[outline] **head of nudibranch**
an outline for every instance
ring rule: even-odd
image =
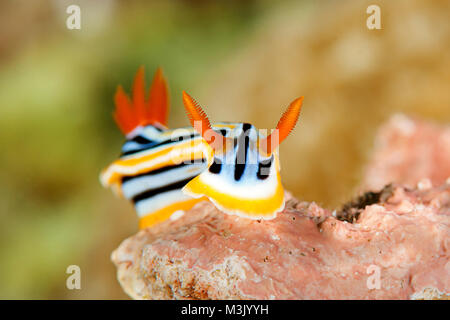
[[[280,119],[276,128],[268,136],[266,131],[257,130],[253,125],[246,123],[237,123],[228,125],[229,130],[219,130],[217,125],[211,125],[205,113],[196,101],[183,91],[183,102],[192,126],[197,130],[214,151],[213,156],[209,161],[209,167],[185,186],[182,191],[195,198],[206,196],[220,209],[226,213],[252,219],[273,219],[284,207],[284,191],[280,177],[280,166],[278,152],[278,147],[294,128],[300,113],[303,97],[298,98],[291,103]]]

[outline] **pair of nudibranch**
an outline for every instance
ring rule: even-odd
[[[251,219],[273,219],[284,207],[284,191],[280,179],[280,166],[278,154],[278,146],[289,134],[297,122],[302,103],[303,97],[294,100],[282,116],[276,128],[269,135],[259,132],[253,125],[246,123],[210,123],[205,113],[193,98],[183,91],[183,102],[190,121],[193,127],[171,130],[167,128],[169,101],[167,84],[159,68],[156,73],[147,98],[144,82],[144,71],[141,66],[134,80],[131,100],[124,92],[122,87],[118,87],[115,97],[116,107],[114,117],[117,124],[126,137],[120,157],[103,171],[100,178],[103,185],[113,187],[116,192],[134,203],[142,229],[170,218],[175,218],[201,201],[209,200],[223,212]]]

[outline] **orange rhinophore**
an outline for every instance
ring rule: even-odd
[[[186,110],[189,119],[192,126],[200,133],[207,143],[211,145],[215,150],[224,146],[225,142],[225,137],[212,129],[210,122],[206,114],[199,105],[190,95],[183,91],[183,100]]]
[[[272,133],[261,141],[260,145],[263,150],[266,154],[271,154],[281,143],[290,133],[294,128],[298,120],[304,97],[302,96],[291,103],[288,108],[283,114],[278,123],[274,133]]]
[[[158,125],[167,126],[167,118],[169,105],[169,101],[167,85],[160,68],[156,72],[149,93],[148,99],[146,101],[145,93],[144,68],[140,67],[135,77],[132,92],[132,101],[127,95],[121,86],[118,86],[115,97],[116,109],[114,113],[114,118],[118,126],[125,135],[127,135],[139,126],[154,125]]]

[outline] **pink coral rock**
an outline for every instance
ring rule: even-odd
[[[125,291],[132,297],[138,299],[413,299],[446,298],[450,292],[450,185],[444,184],[438,187],[409,189],[402,186],[390,186],[377,193],[367,193],[337,213],[323,209],[314,203],[300,202],[289,196],[285,210],[272,221],[255,221],[226,215],[207,202],[200,203],[180,218],[140,232],[124,241],[111,256],[118,269],[118,278]]]
[[[370,190],[379,189],[392,182],[407,184],[411,186],[418,184],[422,187],[441,184],[450,178],[450,126],[441,126],[424,121],[413,119],[401,114],[396,114],[384,125],[380,128],[376,140],[374,153],[366,171],[364,188]]]

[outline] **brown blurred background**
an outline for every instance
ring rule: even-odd
[[[298,127],[280,148],[284,186],[298,198],[316,202],[330,208],[337,207],[350,198],[358,188],[365,162],[370,155],[376,128],[392,114],[400,112],[442,123],[450,122],[450,1],[405,0],[389,1],[274,1],[264,0],[242,1],[151,1],[79,0],[29,1],[5,0],[0,3],[0,138],[2,149],[0,160],[0,298],[118,299],[127,298],[118,285],[109,255],[122,240],[136,231],[137,221],[132,206],[101,187],[98,180],[99,171],[117,157],[123,140],[111,117],[114,91],[119,82],[129,90],[134,74],[140,65],[146,66],[148,80],[158,65],[163,68],[170,85],[172,108],[169,122],[172,127],[188,125],[180,99],[181,90],[187,90],[203,105],[212,121],[247,121],[261,128],[273,128],[287,104],[300,95],[306,96]],[[72,264],[80,265],[82,275],[82,290],[66,289],[66,267]],[[81,30],[68,30],[66,7],[77,3],[81,9]],[[368,30],[366,9],[372,3],[381,7],[381,30]]]

